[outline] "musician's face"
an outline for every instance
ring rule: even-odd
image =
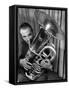
[[[24,28],[26,29],[21,28],[20,33],[22,36],[23,40],[27,43],[29,43],[32,38],[32,33],[30,29],[31,28]]]

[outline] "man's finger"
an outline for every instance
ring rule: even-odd
[[[25,67],[24,68],[25,70],[29,70]]]
[[[27,65],[33,66],[32,65],[30,62],[27,62]]]
[[[24,66],[28,69],[31,69],[31,66],[29,65]]]

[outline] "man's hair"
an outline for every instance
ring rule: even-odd
[[[29,28],[33,34],[33,30],[30,24],[28,23],[22,23],[19,28],[19,32],[21,28],[22,29],[25,29]]]

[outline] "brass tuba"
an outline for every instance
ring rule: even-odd
[[[53,35],[50,34],[47,30],[51,28],[51,26],[49,26],[46,28],[44,28],[41,24],[40,27],[40,31],[39,32],[35,37],[31,45],[30,46],[28,51],[25,57],[26,61],[27,60],[32,64],[31,69],[26,71],[25,73],[26,75],[29,79],[34,80],[38,78],[44,71],[45,69],[49,69],[52,70],[52,64],[51,63],[54,59],[56,55],[55,45],[51,42],[49,42],[49,41]],[[44,68],[42,65],[43,63],[45,66]],[[50,23],[46,24],[49,25],[49,24]]]

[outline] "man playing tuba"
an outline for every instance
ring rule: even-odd
[[[19,70],[18,78],[18,82],[35,81],[45,81],[49,79],[49,77],[48,79],[49,73],[54,79],[55,80],[57,79],[55,78],[60,79],[53,71],[52,73],[52,62],[54,61],[56,54],[55,46],[50,40],[53,36],[53,38],[62,40],[64,38],[63,33],[60,29],[59,26],[57,26],[56,22],[45,14],[41,12],[37,13],[39,14],[38,17],[39,15],[38,20],[38,24],[40,28],[40,29],[37,35],[34,37],[32,28],[30,24],[26,23],[21,24],[20,29],[19,27],[20,31],[20,34],[23,40],[23,44],[22,53],[20,57],[19,58],[19,62],[21,70]]]

